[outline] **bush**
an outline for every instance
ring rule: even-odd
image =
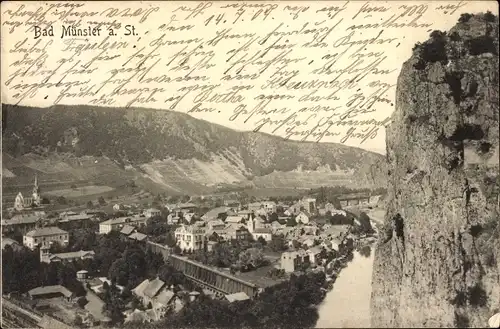
[[[431,40],[424,43],[421,49],[421,56],[424,61],[432,63],[437,62],[447,62],[448,58],[446,52],[446,42],[445,33],[438,31],[433,31],[431,34]]]
[[[469,289],[468,293],[469,301],[472,306],[476,306],[483,307],[487,304],[487,296],[485,291],[479,284],[475,284],[472,288]]]
[[[59,196],[56,200],[59,204],[64,205],[68,204],[67,203],[67,201],[65,197],[61,196]]]
[[[461,14],[461,15],[458,21],[460,22],[458,23],[465,23],[469,21],[472,17],[472,15],[468,13],[463,13],[465,14]]]
[[[455,326],[458,328],[468,328],[470,327],[470,323],[468,318],[466,315],[455,313]]]
[[[83,321],[80,315],[75,315],[74,321],[74,325],[78,327],[83,325]]]
[[[431,39],[427,41],[422,44],[417,43],[412,50],[419,50],[419,58],[417,62],[413,67],[418,70],[422,70],[426,68],[427,63],[441,62],[442,64],[446,64],[448,61],[448,56],[446,52],[446,46],[447,42],[446,37],[446,33],[438,30],[434,30],[430,35]]]
[[[496,18],[496,16],[495,15],[490,12],[492,11],[487,11],[484,15],[483,17],[485,21],[491,22],[495,22]]]
[[[78,299],[77,302],[78,306],[83,309],[84,307],[88,302],[88,300],[84,297],[82,297]]]
[[[455,104],[459,105],[462,99],[462,94],[461,79],[463,78],[464,74],[463,72],[452,72],[450,73],[446,72],[444,77],[445,81],[448,85]]]
[[[494,39],[490,36],[481,36],[476,38],[469,40],[466,42],[466,46],[469,52],[469,54],[476,56],[485,53],[491,53],[495,55],[497,54],[496,44],[495,46]]]
[[[460,35],[456,32],[456,31],[450,34],[450,40],[455,41],[460,41],[461,39]]]

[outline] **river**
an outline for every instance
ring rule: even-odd
[[[333,289],[328,292],[324,300],[320,305],[318,311],[320,315],[315,328],[371,328],[370,316],[371,280],[374,255],[373,246],[369,257],[363,256],[357,251],[354,252],[353,259],[346,268],[342,269],[337,279],[333,285]]]

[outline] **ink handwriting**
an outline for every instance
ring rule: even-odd
[[[286,138],[307,141],[327,141],[359,145],[383,138],[383,131],[394,108],[396,82],[402,59],[409,57],[409,51],[418,40],[413,35],[425,40],[436,25],[436,15],[443,15],[455,23],[460,14],[470,6],[468,2],[419,2],[404,4],[366,1],[322,2],[211,2],[159,3],[146,1],[135,3],[90,2],[44,3],[12,2],[2,7],[3,56],[7,59],[2,74],[2,87],[9,102],[17,104],[90,104],[98,106],[139,107],[179,111],[241,129],[274,134]]]

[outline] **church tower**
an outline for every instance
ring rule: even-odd
[[[251,233],[253,233],[255,228],[255,219],[254,217],[253,219],[251,215],[249,219],[247,222],[247,230]]]
[[[14,209],[20,211],[24,209],[24,199],[21,192],[19,192],[15,199],[14,205]]]
[[[37,206],[40,206],[41,202],[40,193],[40,189],[38,185],[37,175],[35,173],[35,179],[34,184],[32,198],[33,196],[33,204]]]

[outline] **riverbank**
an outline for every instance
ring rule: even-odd
[[[349,250],[347,250],[347,254],[340,258],[335,270],[330,274],[327,273],[327,280],[330,288],[321,304],[318,307],[318,320],[316,323],[316,328],[331,328],[335,327],[348,328],[370,327],[371,323],[370,314],[371,280],[374,255],[373,249],[377,239],[377,233],[372,235],[361,237],[356,237],[354,242]]]

